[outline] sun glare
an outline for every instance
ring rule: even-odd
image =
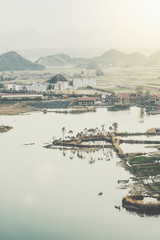
[[[151,16],[154,18],[155,17],[158,15],[159,15],[160,9],[160,1],[158,0],[143,0],[143,5],[144,9],[143,9],[145,13],[149,15],[148,16],[150,15]]]

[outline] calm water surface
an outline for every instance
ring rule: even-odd
[[[78,115],[67,115],[51,113],[45,115],[42,113],[34,113],[16,116],[0,116],[0,124],[7,124],[15,127],[6,134],[0,134],[1,153],[0,162],[0,240],[83,240],[115,240],[119,239],[128,240],[133,239],[158,240],[160,232],[159,227],[160,221],[160,217],[141,217],[130,213],[123,209],[120,211],[113,207],[116,205],[120,207],[122,198],[128,193],[129,189],[121,190],[117,184],[117,180],[122,179],[129,179],[130,175],[121,167],[116,164],[119,160],[115,153],[108,149],[93,153],[73,152],[47,149],[43,148],[44,144],[51,142],[52,137],[62,137],[61,129],[64,125],[68,132],[71,128],[75,133],[82,130],[86,127],[100,127],[104,123],[106,129],[114,122],[118,122],[119,127],[119,131],[145,131],[149,128],[154,127],[160,127],[159,115],[147,116],[140,108],[131,108],[129,111],[109,112],[105,109],[100,109],[95,113],[89,113]],[[36,144],[28,147],[25,144],[34,142]],[[104,192],[102,196],[97,196],[100,191]],[[108,156],[110,161],[106,160]]]

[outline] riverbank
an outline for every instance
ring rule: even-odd
[[[29,112],[36,111],[37,109],[31,106],[27,105],[25,104],[27,103],[18,103],[20,102],[16,103],[14,102],[12,103],[4,103],[2,104],[1,102],[0,107],[0,115],[15,115]]]
[[[159,215],[160,213],[160,196],[158,196],[158,195],[151,198],[150,197],[150,196],[139,194],[141,195],[128,195],[122,199],[122,205],[125,209],[129,211],[139,213],[137,214],[153,215]],[[149,197],[149,201],[147,202],[144,201],[148,199]]]
[[[35,111],[43,111],[44,113],[51,112],[56,113],[71,114],[75,114],[91,112],[96,112],[96,108],[93,106],[86,106],[85,109],[82,105],[82,107],[76,106],[70,106],[66,105],[64,101],[61,101],[59,102],[64,104],[58,104],[60,103],[56,101],[42,102],[30,101],[32,102],[26,101],[23,102],[12,102],[0,103],[0,115],[15,115],[19,114],[24,113]]]
[[[79,108],[75,108],[69,109],[71,108],[65,109],[51,110],[43,109],[44,114],[45,113],[52,112],[56,113],[71,114],[77,114],[89,112],[96,112],[96,108],[94,107],[84,107],[86,108],[81,107]]]
[[[124,104],[120,105],[114,105],[112,106],[104,103],[96,105],[90,106],[78,106],[78,105],[74,103],[73,99],[64,100],[58,98],[54,100],[32,101],[10,101],[0,102],[0,115],[12,115],[30,112],[35,111],[43,111],[44,113],[51,112],[66,114],[74,114],[91,112],[95,112],[99,108],[106,108],[108,112],[109,111],[117,111],[128,110],[132,107],[138,106],[134,104],[128,105]],[[149,113],[147,109],[148,106],[144,105],[140,105],[141,108],[145,109],[146,114],[152,114],[152,109]],[[156,114],[159,114],[160,112],[157,111]]]

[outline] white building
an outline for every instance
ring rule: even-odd
[[[27,84],[26,87],[26,91],[27,91],[31,92],[29,91],[33,92],[31,91],[36,92],[46,92],[47,90],[47,86],[48,88],[47,84],[43,83],[45,84],[41,83],[33,83],[31,84]]]
[[[17,91],[17,92],[21,91],[34,92],[46,92],[47,90],[48,84],[44,83],[33,83],[29,84],[15,83],[9,83],[8,86],[8,90]]]
[[[14,94],[4,94],[0,96],[1,99],[4,100],[41,100],[43,99],[43,95],[42,94],[30,93],[18,93]]]
[[[96,80],[91,78],[81,78],[83,79],[79,78],[78,79],[74,79],[73,82],[73,87],[74,89],[81,88],[92,87],[96,85]]]
[[[64,90],[69,89],[69,82],[67,81],[59,81],[55,84],[54,85],[54,90],[60,90],[60,91]]]
[[[21,83],[9,83],[8,86],[8,90],[17,91],[21,91],[25,90],[25,85]]]

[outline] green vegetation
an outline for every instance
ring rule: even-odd
[[[76,66],[82,67],[83,66],[88,69],[95,69],[99,66],[108,67],[120,67],[118,66],[127,67],[139,65],[146,64],[147,60],[147,58],[143,55],[139,53],[127,54],[126,54],[114,49],[110,49],[112,50],[107,51],[100,56],[93,58],[72,58],[66,54],[56,54],[38,59],[36,62],[45,66],[60,66],[73,64]]]
[[[160,183],[156,183],[152,184],[149,184],[150,189],[159,194],[160,194]]]
[[[135,157],[129,160],[129,163],[133,166],[129,167],[128,168],[130,172],[138,177],[143,177],[154,176],[160,174],[160,165],[156,164],[152,165],[146,165],[149,164],[155,163],[156,160],[158,160],[154,157],[142,156],[137,156],[139,157]],[[132,165],[133,164],[139,164],[137,165]],[[140,165],[142,164],[147,164],[145,165]]]
[[[143,156],[140,156],[136,157],[132,158],[134,159],[129,160],[129,163],[132,164],[141,164],[150,163],[154,163],[157,159],[155,157]]]
[[[71,61],[71,57],[66,54],[53,54],[55,55],[51,55],[46,57],[42,57],[38,59],[35,63],[40,64],[42,64],[44,66],[60,66],[67,65],[72,63]]]
[[[12,129],[12,127],[8,126],[0,126],[0,133],[8,132],[8,131]]]
[[[160,174],[160,165],[153,165],[149,166],[133,166],[128,168],[132,174],[136,175],[138,177],[145,177],[154,176]]]
[[[153,185],[158,186],[160,187],[160,182],[157,182]]]
[[[57,74],[54,76],[49,80],[47,81],[50,83],[54,84],[58,82],[59,81],[67,81],[65,77],[61,74]]]
[[[0,56],[0,71],[6,71],[23,70],[43,70],[44,68],[44,66],[34,63],[24,58],[15,52],[11,51],[12,52],[5,53],[1,55]]]

